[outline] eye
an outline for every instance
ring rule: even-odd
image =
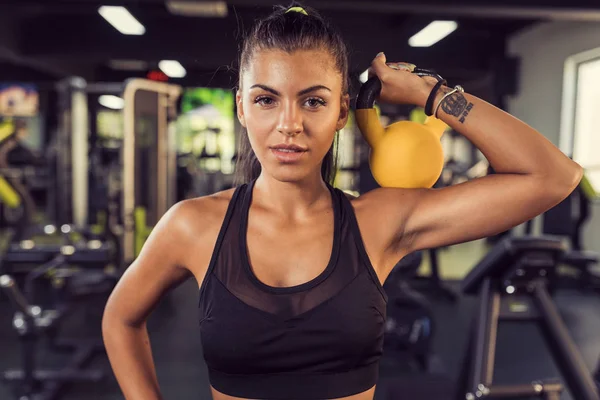
[[[258,104],[262,106],[269,106],[273,104],[274,102],[274,101],[271,97],[265,96],[258,96],[254,101],[255,104]]]
[[[306,104],[311,108],[315,109],[326,105],[326,103],[323,99],[317,98],[310,98],[306,100]]]

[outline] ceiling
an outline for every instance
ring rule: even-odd
[[[227,0],[228,15],[224,18],[207,18],[178,16],[170,13],[162,0],[53,0],[5,0],[0,5],[0,80],[55,81],[64,77],[76,75],[95,82],[117,82],[133,76],[143,76],[162,59],[178,59],[188,72],[186,77],[176,81],[187,86],[210,86],[231,87],[235,85],[237,52],[244,33],[255,19],[268,15],[274,4],[289,3],[266,0]],[[398,0],[307,0],[303,3],[315,7],[339,28],[351,50],[350,71],[356,76],[366,68],[378,51],[384,51],[389,60],[410,61],[422,67],[434,68],[451,82],[483,77],[503,63],[506,39],[512,34],[539,22],[551,20],[600,20],[600,3],[596,0],[570,0],[567,8],[562,0],[485,0],[485,6],[474,0]],[[98,14],[99,5],[123,5],[147,28],[143,36],[126,36],[119,33]],[[434,19],[454,19],[460,24],[458,30],[430,48],[410,48],[407,39]],[[132,64],[138,70],[122,70],[126,64]]]

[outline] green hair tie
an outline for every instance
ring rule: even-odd
[[[295,6],[297,7],[292,7],[288,9],[285,13],[292,12],[296,12],[301,13],[307,16],[308,16],[308,13],[301,7]]]

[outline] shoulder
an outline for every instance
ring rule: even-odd
[[[196,237],[204,232],[209,232],[220,226],[225,216],[227,209],[235,191],[235,187],[227,190],[196,198],[184,200],[177,203],[165,214],[165,224],[169,226],[170,230],[181,238],[184,237]]]
[[[153,230],[147,247],[164,252],[170,253],[175,257],[170,263],[182,266],[194,273],[197,279],[201,279],[209,261],[226,213],[234,192],[235,188],[205,196],[181,201],[172,206]],[[155,253],[155,257],[161,256]]]
[[[153,230],[153,236],[161,238],[175,247],[184,254],[193,249],[203,251],[208,250],[197,248],[207,242],[211,242],[213,237],[216,239],[235,189],[230,189],[205,196],[181,201],[172,206],[163,216]]]
[[[170,211],[175,219],[184,221],[187,219],[201,216],[204,219],[213,217],[217,217],[222,213],[224,214],[232,198],[236,188],[232,188],[209,195],[185,200],[181,201],[174,205]]]

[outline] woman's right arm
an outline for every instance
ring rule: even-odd
[[[137,259],[131,264],[121,278],[110,296],[104,311],[102,326],[103,337],[107,353],[114,373],[124,395],[127,400],[157,400],[162,399],[155,370],[146,324],[146,319],[164,294],[190,277],[190,272],[186,267],[186,255],[189,255],[191,239],[194,235],[192,223],[194,211],[189,202],[183,202],[174,206],[163,216],[150,235]]]

